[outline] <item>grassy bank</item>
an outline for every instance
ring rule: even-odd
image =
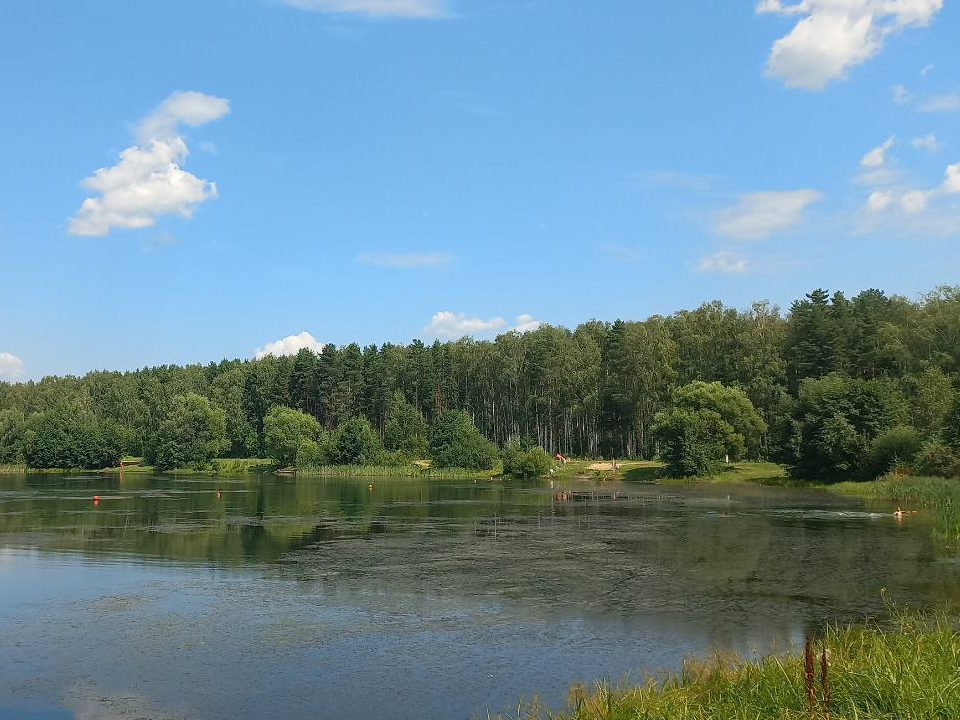
[[[364,478],[381,478],[385,477],[402,478],[446,479],[488,479],[502,475],[502,469],[499,465],[492,470],[486,471],[480,471],[462,468],[433,468],[428,465],[409,464],[400,466],[375,466],[371,465],[323,466],[309,467],[297,470],[297,476],[310,477],[347,478],[351,477]]]
[[[943,612],[920,616],[903,614],[886,623],[828,629],[823,639],[828,654],[827,701],[821,686],[820,642],[815,643],[814,702],[810,707],[803,651],[748,660],[725,656],[686,661],[682,672],[651,680],[638,687],[599,685],[588,691],[575,687],[571,694],[571,708],[557,715],[534,705],[520,708],[516,719],[539,720],[756,720],[775,718],[786,720],[894,720],[951,720],[960,716],[960,636],[955,615]]]
[[[564,465],[557,465],[553,479],[643,482],[658,482],[668,484],[701,483],[726,483],[749,482],[768,485],[783,485],[790,484],[783,467],[774,463],[764,462],[741,462],[728,465],[720,472],[711,476],[677,479],[665,477],[663,463],[652,461],[618,460],[616,469],[611,461],[571,460]]]

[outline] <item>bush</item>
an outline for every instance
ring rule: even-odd
[[[397,392],[387,410],[384,424],[383,441],[386,450],[402,453],[405,459],[423,458],[427,451],[427,426],[420,412],[412,405],[407,402],[402,393]]]
[[[440,468],[447,467],[461,467],[473,470],[490,470],[495,466],[498,454],[495,446],[482,436],[469,416],[461,411],[445,411],[439,415],[431,429],[429,447],[433,466]]]
[[[505,447],[503,453],[503,465],[504,473],[519,479],[536,479],[546,475],[552,465],[552,458],[539,446],[524,448],[522,441],[512,440]]]
[[[198,470],[204,469],[211,460],[230,446],[226,433],[226,420],[224,411],[213,406],[208,398],[192,393],[174,398],[166,416],[148,442],[146,457],[147,461],[161,471],[187,467]]]
[[[298,448],[295,456],[294,463],[297,468],[313,467],[320,466],[326,463],[326,452],[324,447],[314,440],[310,439],[306,439],[301,442]]]
[[[376,465],[381,463],[384,449],[379,437],[365,417],[356,416],[340,425],[336,430],[331,441],[328,461],[335,465]]]
[[[732,434],[734,429],[715,412],[707,410],[674,409],[656,414],[652,430],[660,443],[660,456],[666,467],[667,474],[672,477],[688,477],[714,474],[721,468],[727,449],[724,440]]]
[[[302,447],[306,443],[313,443],[317,450],[308,447],[306,452],[316,454],[319,450],[318,442],[321,438],[321,428],[314,417],[287,407],[275,406],[264,418],[264,444],[267,455],[275,460],[283,467],[296,463]]]
[[[897,426],[880,434],[872,443],[869,454],[869,472],[875,477],[885,474],[899,464],[912,465],[923,445],[918,431],[908,426]]]
[[[916,470],[923,475],[949,478],[954,477],[960,477],[960,456],[950,446],[938,441],[934,441],[923,446],[916,459]]]
[[[41,469],[54,468],[75,468],[98,469],[115,466],[123,455],[123,435],[119,426],[111,421],[100,421],[91,415],[72,408],[60,408],[35,416],[27,423],[20,437],[20,449],[25,462],[29,467]]]

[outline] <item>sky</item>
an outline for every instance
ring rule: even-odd
[[[546,323],[571,327],[589,319],[642,319],[718,299],[740,308],[762,298],[785,307],[817,286],[852,293],[874,287],[913,298],[960,276],[960,0],[800,0],[641,2],[629,0],[176,0],[146,4],[121,0],[16,0],[0,4],[0,130],[4,164],[0,177],[0,380],[288,353],[303,347],[493,336]]]

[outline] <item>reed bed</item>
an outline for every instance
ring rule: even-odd
[[[568,711],[555,714],[533,703],[518,708],[516,720],[844,720],[955,720],[960,717],[960,635],[955,614],[943,611],[922,615],[900,613],[888,622],[826,629],[823,638],[797,651],[750,660],[719,654],[705,660],[687,660],[679,673],[653,678],[637,688],[599,683],[591,689],[573,688]]]
[[[840,483],[829,488],[835,492],[891,501],[901,504],[906,509],[922,508],[929,512],[932,519],[934,532],[939,540],[954,547],[960,547],[960,480],[931,477],[900,476],[890,475],[875,481],[862,483],[854,482]]]

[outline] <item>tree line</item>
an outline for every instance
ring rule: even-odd
[[[568,456],[634,458],[672,457],[675,472],[734,456],[783,461],[796,475],[813,479],[869,476],[886,462],[921,463],[943,474],[955,471],[960,447],[957,400],[960,377],[960,287],[941,287],[914,300],[870,289],[851,297],[818,289],[793,303],[787,313],[764,301],[739,310],[716,301],[697,308],[639,321],[588,321],[573,329],[546,325],[531,333],[506,333],[489,342],[465,338],[447,343],[325,346],[319,354],[305,349],[293,356],[182,366],[160,366],[129,372],[92,372],[82,377],[47,377],[37,382],[0,385],[0,462],[63,462],[96,468],[112,456],[170,454],[187,440],[175,437],[187,405],[202,416],[200,397],[215,415],[217,453],[229,457],[267,456],[271,413],[277,407],[296,411],[315,421],[317,450],[329,454],[329,441],[345,424],[362,420],[386,452],[407,442],[396,440],[400,425],[417,433],[428,451],[431,431],[445,412],[465,415],[487,441],[503,448],[512,440]]]

